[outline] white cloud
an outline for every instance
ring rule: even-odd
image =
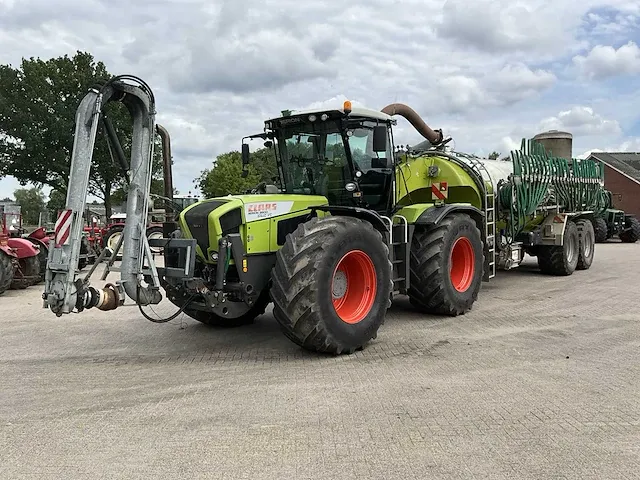
[[[304,4],[296,0],[199,0],[131,2],[127,0],[28,0],[0,2],[0,63],[18,65],[22,56],[47,58],[86,50],[105,63],[112,74],[132,73],[146,80],[156,93],[158,120],[170,130],[175,164],[175,185],[183,192],[193,187],[192,181],[218,154],[240,147],[241,137],[262,131],[264,119],[279,115],[281,111],[325,104],[340,105],[345,99],[377,110],[392,102],[408,103],[432,126],[454,136],[457,150],[488,154],[495,150],[504,154],[545,127],[554,126],[572,131],[577,152],[599,147],[606,135],[614,136],[608,141],[622,143],[621,126],[633,124],[636,106],[608,83],[593,83],[603,73],[635,68],[635,43],[615,50],[594,46],[588,32],[596,32],[600,45],[620,45],[619,37],[638,23],[638,0],[483,0],[476,2],[425,0],[353,0],[348,3],[329,0]],[[399,118],[395,141],[415,144],[421,139],[407,122]],[[599,76],[586,76],[580,89],[574,89],[566,73],[567,63],[581,68],[581,73],[599,71]],[[575,105],[593,105],[599,113],[590,112]],[[4,181],[0,183],[0,195],[9,194]],[[620,10],[613,16],[595,9],[607,6],[606,12]],[[614,60],[599,64],[613,52]]]
[[[640,47],[632,40],[616,49],[611,46],[596,45],[586,56],[580,55],[574,57],[573,62],[583,76],[590,79],[600,79],[614,76],[636,74],[640,73]]]
[[[616,120],[610,120],[606,119],[594,112],[592,108],[584,106],[574,106],[568,110],[562,111],[555,116],[549,117],[542,120],[539,127],[542,130],[564,130],[570,132],[575,136],[584,135],[617,135],[621,133],[621,128],[619,124]]]

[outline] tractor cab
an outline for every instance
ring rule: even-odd
[[[393,140],[391,127],[397,121],[383,112],[361,108],[353,108],[347,100],[342,109],[328,110],[312,110],[297,112],[283,111],[283,116],[265,121],[265,133],[246,138],[260,137],[266,140],[265,146],[274,148],[279,174],[279,191],[284,194],[323,195],[332,206],[361,207],[381,212],[387,212],[392,208],[394,197],[394,183]],[[245,168],[249,161],[248,145],[243,143],[243,164]]]

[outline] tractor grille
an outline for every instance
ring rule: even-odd
[[[242,216],[241,209],[237,208],[228,212],[223,215],[219,219],[223,235],[235,233],[239,233],[239,228],[242,223]]]
[[[191,234],[201,249],[203,254],[206,256],[209,245],[208,222],[208,217],[211,212],[226,202],[214,201],[209,201],[193,207],[188,211],[184,213],[184,217]]]

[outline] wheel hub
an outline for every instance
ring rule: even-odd
[[[363,320],[369,313],[375,302],[377,286],[377,276],[373,262],[369,255],[360,250],[352,250],[345,254],[338,262],[333,274],[331,287],[333,306],[339,318],[347,324],[356,324]]]
[[[347,278],[346,273],[342,270],[338,270],[335,274],[333,280],[332,291],[332,295],[334,299],[338,299],[343,298],[347,290]]]

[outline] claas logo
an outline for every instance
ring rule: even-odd
[[[270,211],[276,211],[277,209],[277,203],[257,203],[255,204],[250,204],[248,208],[248,212],[251,213]]]

